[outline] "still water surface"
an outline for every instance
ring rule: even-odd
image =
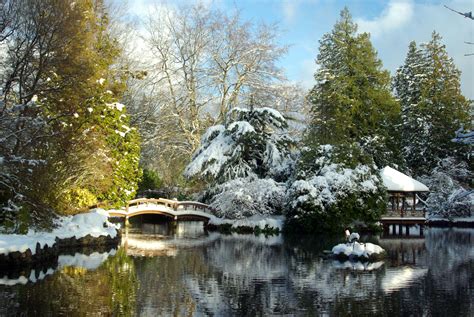
[[[0,279],[0,315],[77,316],[112,315],[167,316],[290,315],[315,316],[322,315],[347,316],[373,315],[454,316],[474,316],[474,229],[424,229],[424,237],[365,237],[366,241],[378,243],[388,251],[388,259],[377,263],[345,262],[321,259],[321,253],[340,241],[342,237],[332,237],[225,235],[204,232],[200,222],[180,222],[176,228],[168,224],[145,224],[124,234],[121,248],[117,249],[61,255],[57,266],[6,276]]]

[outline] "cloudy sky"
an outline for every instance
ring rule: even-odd
[[[344,6],[348,7],[359,26],[360,31],[370,32],[372,41],[385,67],[393,73],[404,61],[409,42],[414,40],[418,43],[428,42],[434,29],[442,35],[449,54],[462,72],[462,91],[466,97],[474,99],[474,56],[465,56],[465,54],[474,53],[474,45],[469,45],[464,42],[474,42],[474,21],[446,9],[443,4],[462,12],[474,11],[474,0],[441,1],[435,0],[392,0],[388,1],[376,0],[333,1],[327,0],[205,0],[206,5],[215,6],[222,10],[234,10],[239,9],[243,17],[254,22],[278,23],[281,29],[280,42],[290,46],[288,54],[280,62],[290,80],[297,82],[308,88],[313,85],[313,74],[316,68],[315,61],[318,50],[318,41],[324,33],[329,32],[338,19],[340,11]],[[140,17],[150,12],[149,8],[157,3],[161,5],[174,5],[176,1],[135,0],[129,2],[131,13]],[[179,0],[183,3],[193,3],[193,0]]]

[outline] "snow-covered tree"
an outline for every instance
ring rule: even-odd
[[[255,106],[262,107],[266,104],[271,104],[273,108],[279,111],[286,119],[289,125],[288,130],[289,133],[294,139],[299,140],[303,137],[303,133],[307,126],[308,122],[311,105],[308,100],[307,95],[307,91],[308,90],[299,85],[285,82],[283,83],[277,83],[263,87],[252,89],[250,93],[251,98]]]
[[[474,145],[474,131],[465,131],[463,127],[460,128],[460,129],[456,131],[455,138],[451,141],[463,144],[472,145]]]
[[[403,140],[403,152],[409,168],[417,175],[427,174],[430,170],[434,168],[439,160],[452,156],[462,156],[466,154],[459,145],[451,141],[459,127],[463,125],[469,128],[469,102],[462,96],[460,88],[460,72],[456,67],[452,59],[448,55],[445,47],[441,42],[441,36],[435,32],[433,32],[431,41],[421,45],[421,49],[417,48],[414,42],[410,44],[408,54],[404,65],[398,69],[394,82],[395,95],[399,98],[402,108],[403,128],[402,132]]]
[[[409,48],[404,65],[397,69],[397,72],[393,80],[393,88],[395,96],[399,101],[401,106],[402,118],[401,140],[403,156],[409,166],[422,165],[426,162],[427,157],[425,154],[426,144],[430,139],[430,121],[422,102],[422,90],[427,81],[427,69],[428,65],[422,50],[418,48],[414,41],[410,43]]]
[[[238,219],[252,216],[257,214],[265,216],[283,213],[283,208],[285,204],[286,187],[285,183],[277,182],[273,179],[269,178],[262,179],[253,177],[239,178],[224,183],[215,187],[212,191],[216,193],[212,197],[210,205],[217,211],[215,216],[233,219]]]
[[[145,166],[158,172],[167,185],[178,180],[191,156],[199,146],[201,137],[208,127],[222,123],[230,110],[235,107],[246,107],[252,98],[257,106],[255,90],[267,90],[275,94],[284,93],[281,89],[266,89],[279,83],[285,78],[276,63],[286,51],[286,47],[277,42],[278,28],[274,25],[258,24],[246,20],[237,12],[227,13],[213,7],[199,3],[181,6],[170,6],[162,7],[151,13],[145,25],[147,32],[145,36],[148,54],[138,53],[137,59],[146,61],[139,66],[148,76],[128,94],[133,113],[133,119],[137,122],[144,139],[142,160]],[[273,105],[273,100],[263,100],[265,105]]]
[[[377,167],[398,163],[400,159],[398,141],[399,105],[391,95],[389,90],[390,78],[389,73],[383,69],[367,33],[357,34],[357,27],[346,7],[341,13],[341,18],[335,25],[332,31],[324,35],[320,41],[320,50],[316,62],[320,66],[315,74],[316,83],[308,97],[312,105],[310,122],[303,141],[307,147],[301,153],[296,166],[297,172],[288,190],[287,223],[290,228],[311,231],[333,230],[358,220],[368,223],[374,222],[384,209],[385,190],[382,184]]]
[[[210,127],[202,137],[201,145],[194,154],[191,161],[185,170],[185,177],[205,181],[210,185],[202,198],[219,209],[221,214],[230,217],[240,217],[257,213],[264,214],[281,211],[284,192],[282,183],[292,174],[294,159],[294,141],[286,134],[287,122],[279,112],[271,108],[257,108],[247,109],[235,108],[228,114],[224,124]]]
[[[271,108],[256,108],[250,109],[234,108],[228,115],[224,124],[210,127],[203,136],[201,140],[201,145],[193,155],[192,160],[186,168],[184,173],[187,178],[196,178],[206,180],[212,184],[221,183],[237,178],[244,177],[264,178],[271,177],[277,180],[285,180],[291,172],[293,160],[292,153],[295,144],[286,133],[287,123],[283,116],[277,111]]]
[[[382,69],[382,63],[371,43],[368,33],[357,34],[357,27],[346,7],[341,13],[341,17],[331,32],[324,34],[320,42],[319,54],[316,61],[319,67],[315,74],[316,84],[310,93],[309,99],[312,104],[312,116],[307,136],[307,144],[313,146],[324,144],[336,144],[357,142],[373,156],[377,164],[381,166],[397,162],[399,158],[399,139],[398,135],[399,121],[399,105],[390,93],[390,77],[388,71]]]
[[[363,152],[359,145],[355,143],[351,145],[322,145],[316,148],[306,148],[301,152],[301,156],[298,162],[294,181],[290,183],[287,195],[287,226],[294,230],[304,230],[308,232],[336,230],[359,221],[368,224],[375,222],[386,208],[385,197],[386,191],[377,169],[371,157]]]
[[[419,179],[431,189],[426,202],[428,212],[431,217],[438,217],[447,218],[472,216],[474,209],[474,191],[470,187],[473,175],[465,162],[459,162],[452,158],[446,158],[438,162],[438,164],[434,169],[431,174],[423,176]]]

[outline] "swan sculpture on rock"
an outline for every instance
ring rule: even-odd
[[[360,240],[360,235],[359,234],[354,232],[352,233],[350,233],[349,229],[346,229],[345,231],[346,241],[349,243],[353,243]]]
[[[355,260],[363,259],[371,261],[376,260],[384,256],[385,252],[380,246],[370,243],[359,243],[360,235],[355,232],[351,233],[348,228],[345,231],[346,243],[339,244],[333,247],[332,252],[333,256],[339,259],[347,259],[347,258]]]

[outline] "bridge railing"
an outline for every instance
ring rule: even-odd
[[[213,213],[215,213],[216,210],[212,208],[208,205],[203,203],[191,201],[183,201],[181,202],[177,202],[177,208],[184,207],[182,208],[186,209],[190,207],[195,210],[200,210],[209,211]]]
[[[128,212],[130,207],[142,205],[156,204],[157,205],[163,205],[174,210],[183,209],[188,209],[186,208],[197,210],[207,210],[212,212],[216,211],[208,205],[199,202],[193,201],[180,201],[162,198],[139,198],[128,201],[126,208]]]
[[[130,207],[142,205],[156,204],[161,205],[165,205],[165,206],[175,210],[177,209],[177,201],[159,198],[160,199],[150,198],[138,198],[140,199],[129,200],[126,206],[126,211],[128,212]]]
[[[126,211],[128,212],[130,207],[142,205],[146,205],[153,204],[163,205],[174,210],[183,209],[188,209],[208,211],[214,213],[217,211],[208,205],[203,203],[191,201],[181,201],[172,200],[161,198],[158,199],[154,198],[140,198],[138,199],[130,200],[126,206]]]

